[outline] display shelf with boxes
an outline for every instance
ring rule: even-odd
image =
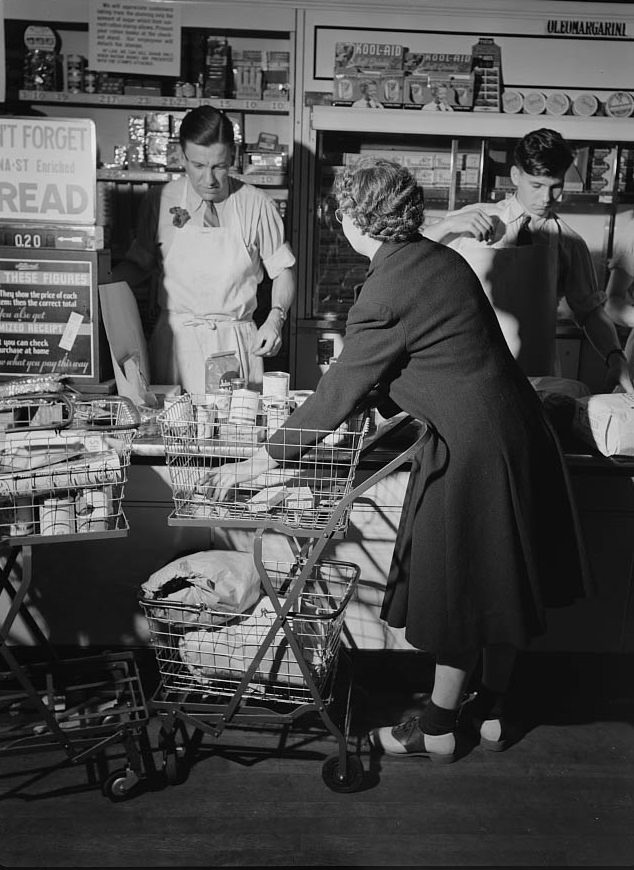
[[[634,131],[624,119],[602,117],[582,118],[577,116],[536,118],[492,112],[426,114],[405,109],[382,110],[316,105],[311,107],[311,168],[308,173],[312,194],[312,208],[307,212],[306,283],[311,289],[304,302],[304,315],[298,326],[298,335],[306,354],[297,364],[303,382],[312,386],[322,372],[324,361],[320,348],[323,337],[345,332],[346,317],[367,272],[367,260],[352,250],[333,214],[337,205],[333,190],[336,174],[365,156],[383,156],[407,166],[418,179],[425,192],[425,224],[441,220],[449,211],[479,202],[500,200],[513,192],[510,174],[513,146],[526,133],[544,125],[560,131],[576,150],[576,160],[567,177],[565,190],[558,208],[564,220],[585,237],[602,287],[607,280],[606,264],[612,248],[615,215],[619,207],[634,200],[634,183],[632,179]],[[559,319],[568,339],[570,330],[579,333],[564,308]]]

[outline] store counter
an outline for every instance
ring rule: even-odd
[[[134,443],[124,507],[130,528],[128,536],[117,540],[44,544],[33,548],[33,614],[54,643],[65,645],[132,646],[147,643],[147,628],[137,604],[138,589],[151,573],[180,555],[214,547],[251,551],[252,530],[169,525],[173,503],[169,476],[160,439],[141,436]],[[566,454],[579,507],[588,552],[597,588],[597,596],[564,609],[550,611],[548,633],[534,642],[533,649],[551,651],[634,652],[634,458],[612,459],[571,447]],[[378,618],[409,472],[405,465],[370,488],[355,502],[346,538],[329,542],[323,557],[352,562],[361,566],[359,590],[346,610],[346,621],[352,642],[362,649],[411,649],[400,631],[389,628]],[[366,479],[403,449],[412,439],[411,424],[397,418],[375,435],[372,448],[363,452],[356,479]],[[286,560],[289,556],[288,539],[282,534],[266,533],[264,558]],[[28,637],[16,625],[16,642],[28,643]]]

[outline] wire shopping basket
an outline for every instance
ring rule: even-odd
[[[62,393],[18,396],[0,398],[0,538],[14,541],[25,538],[125,531],[128,527],[122,508],[123,494],[129,468],[132,444],[139,422],[138,412],[133,404],[125,397],[73,397]]]
[[[273,603],[266,595],[248,613],[236,614],[199,605],[187,605],[163,598],[152,600],[145,598],[140,601],[148,622],[151,643],[155,651],[164,690],[201,696],[233,696],[277,616]],[[316,563],[306,579],[296,605],[287,615],[288,624],[297,641],[312,680],[319,691],[323,689],[337,660],[345,609],[358,580],[359,568],[355,564],[335,561]],[[291,703],[311,701],[312,694],[286,636],[280,628],[251,675],[245,697]],[[282,605],[301,566],[297,563],[272,562],[264,560],[263,565],[277,598],[278,607]]]
[[[302,454],[299,458],[283,458],[276,468],[261,474],[249,482],[231,487],[222,501],[217,500],[208,484],[209,472],[228,462],[249,459],[277,427],[269,425],[265,414],[259,414],[255,423],[234,422],[205,398],[186,395],[170,406],[158,419],[166,455],[175,509],[171,517],[181,519],[213,520],[215,525],[239,525],[252,528],[277,528],[291,534],[315,534],[327,528],[343,498],[351,492],[365,434],[368,427],[367,413],[354,414],[335,431],[312,429],[282,429],[288,440],[289,455],[297,456],[296,445]],[[336,517],[332,532],[345,532],[349,517],[349,507]]]

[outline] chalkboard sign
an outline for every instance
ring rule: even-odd
[[[67,376],[70,383],[96,384],[111,376],[111,362],[99,309],[98,286],[110,278],[109,252],[19,251],[12,247],[0,247],[0,378],[4,379],[19,376],[57,374]]]

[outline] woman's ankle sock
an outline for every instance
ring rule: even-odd
[[[434,736],[444,735],[455,730],[458,711],[437,706],[434,702],[430,700],[419,718],[420,727],[424,734]]]

